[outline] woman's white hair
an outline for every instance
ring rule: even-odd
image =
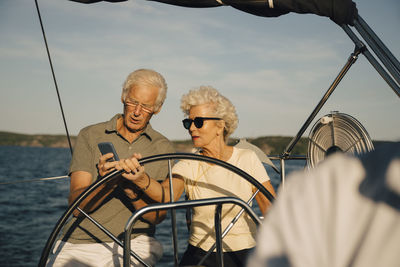
[[[149,85],[154,86],[159,88],[158,96],[155,103],[155,110],[159,110],[163,104],[166,98],[167,90],[167,85],[165,80],[163,76],[159,73],[153,70],[149,69],[139,69],[129,74],[125,81],[123,85],[122,95],[121,97],[124,102],[130,90],[134,85],[141,84]]]
[[[214,88],[210,86],[201,86],[191,90],[186,94],[182,96],[181,101],[181,108],[185,115],[189,116],[190,109],[194,106],[205,104],[214,104],[214,113],[213,115],[224,120],[225,121],[224,136],[224,140],[227,141],[228,137],[232,134],[237,127],[238,123],[238,117],[234,105],[227,98],[222,95]]]

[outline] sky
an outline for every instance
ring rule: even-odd
[[[77,135],[80,129],[88,125],[108,120],[123,109],[120,98],[122,84],[128,74],[138,68],[150,68],[162,73],[168,84],[167,99],[160,113],[152,118],[152,126],[171,140],[189,139],[188,133],[182,126],[183,112],[179,109],[181,96],[197,86],[210,84],[233,102],[239,117],[239,126],[232,136],[239,138],[250,138],[272,135],[295,136],[346,62],[355,46],[343,30],[328,18],[310,14],[302,15],[293,13],[275,18],[264,18],[245,13],[228,6],[202,9],[193,9],[140,0],[117,3],[99,3],[88,5],[67,1],[39,0],[39,5],[66,119],[70,135]],[[51,73],[34,0],[0,0],[0,130],[28,134],[66,134]],[[353,116],[363,125],[373,140],[400,140],[400,100],[368,62],[362,54],[303,135],[307,137],[315,121],[334,110]],[[400,2],[396,0],[355,0],[360,15],[382,40],[395,56],[400,60]]]

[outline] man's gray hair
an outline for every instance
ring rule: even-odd
[[[153,86],[159,88],[158,95],[155,104],[155,110],[158,111],[161,107],[166,99],[167,89],[167,85],[165,80],[163,76],[159,73],[153,70],[149,69],[139,69],[129,74],[125,81],[123,85],[122,95],[121,97],[123,101],[125,101],[130,89],[135,85],[139,84],[143,84]]]

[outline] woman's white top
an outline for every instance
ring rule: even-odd
[[[189,160],[180,160],[173,168],[172,173],[180,175],[184,177],[186,193],[190,200],[220,197],[236,197],[241,199],[246,202],[251,198],[254,186],[245,179],[230,171],[222,167],[204,162]],[[199,247],[207,251],[215,242],[214,216],[215,212],[215,206],[202,206],[193,208],[192,221],[189,242],[191,245]],[[224,251],[235,251],[255,247],[255,243],[256,225],[246,213],[243,213],[241,217],[222,241]],[[264,167],[254,152],[247,149],[241,149],[233,147],[233,152],[231,157],[227,162],[245,171],[259,182],[264,183],[270,179]],[[222,210],[222,222],[221,226],[222,232],[227,227],[232,220],[239,212],[241,208],[232,204],[224,204]]]

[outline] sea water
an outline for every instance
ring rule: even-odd
[[[62,176],[67,174],[71,157],[69,149],[61,148],[45,148],[0,146],[0,183],[12,181],[19,183],[5,184],[0,184],[0,266],[37,266],[43,249],[49,236],[58,220],[67,208],[67,201],[69,190],[69,178],[54,180],[27,182],[19,182],[39,178]],[[156,238],[164,245],[164,255],[156,266],[174,266],[171,223],[169,215],[157,228]],[[177,210],[178,247],[179,257],[183,254],[187,246],[188,232],[185,220],[185,210]],[[304,168],[305,161],[294,161],[286,163],[286,174],[294,170]],[[280,179],[278,174],[270,166],[266,167],[274,186],[278,186]]]

